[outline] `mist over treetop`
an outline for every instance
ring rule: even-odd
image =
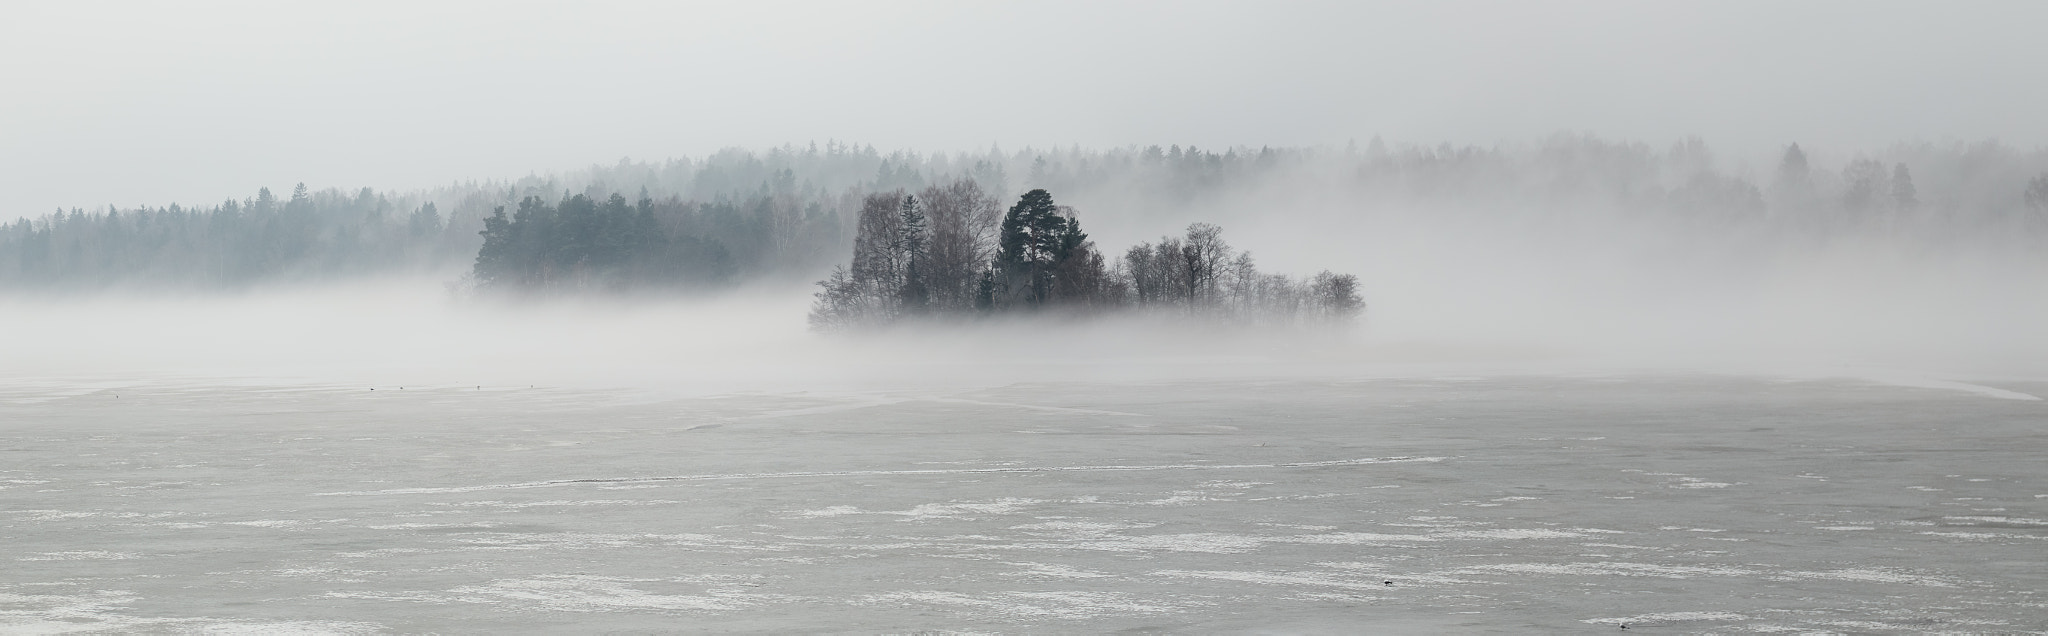
[[[1441,234],[1500,225],[1586,234],[1626,228],[1702,241],[1726,239],[1790,246],[1858,237],[1950,247],[2034,241],[2048,231],[2048,152],[1989,143],[1901,143],[1874,151],[1848,152],[1787,144],[1765,165],[1726,157],[1694,138],[1663,146],[1562,133],[1536,142],[1492,147],[1394,144],[1375,139],[1334,146],[1206,149],[1173,145],[1095,149],[1077,147],[922,154],[831,142],[650,161],[626,161],[558,174],[464,183],[408,192],[299,188],[283,198],[265,191],[207,206],[164,205],[71,209],[20,219],[0,229],[0,285],[16,289],[68,289],[155,285],[190,288],[230,287],[408,272],[453,272],[471,265],[495,209],[515,215],[529,199],[554,209],[578,196],[596,205],[620,194],[632,208],[645,201],[662,212],[664,240],[724,252],[731,280],[808,281],[846,257],[865,196],[969,180],[996,198],[1010,199],[1033,188],[1059,192],[1062,202],[1087,212],[1093,235],[1120,243],[1143,241],[1192,222],[1213,222],[1276,238],[1332,222],[1369,227],[1438,224]]]

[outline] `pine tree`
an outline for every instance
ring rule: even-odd
[[[999,261],[1012,288],[1024,294],[1024,302],[1031,305],[1043,304],[1051,297],[1051,270],[1067,236],[1067,220],[1046,190],[1034,189],[1023,195],[1017,204],[1011,207],[1001,226]]]
[[[479,283],[486,286],[497,284],[509,278],[514,268],[512,255],[513,245],[513,223],[506,215],[504,206],[495,206],[492,215],[483,219],[484,229],[478,233],[483,237],[483,243],[479,250],[473,269],[473,274]],[[533,201],[533,197],[528,197],[526,201]]]
[[[413,237],[422,237],[441,232],[443,225],[442,220],[433,202],[427,202],[413,212],[408,219],[408,230]]]

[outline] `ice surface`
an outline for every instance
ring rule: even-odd
[[[2022,632],[2048,630],[2048,462],[2048,405],[1951,387],[1717,376],[1511,377],[1036,383],[931,393],[740,394],[664,397],[563,389],[381,391],[249,383],[0,383],[0,633],[486,633],[698,630],[716,632],[1567,632],[1621,622],[1674,632]],[[1995,390],[2040,396],[2048,385],[2014,381]]]

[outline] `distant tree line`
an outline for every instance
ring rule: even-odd
[[[1125,208],[1188,206],[1238,192],[1319,192],[1319,199],[1371,205],[1399,205],[1423,214],[1453,210],[1483,218],[1600,212],[1629,220],[1667,223],[1686,233],[1721,227],[1778,236],[1828,239],[1857,235],[1974,241],[1982,239],[2048,241],[2048,149],[2020,150],[1996,142],[1899,144],[1838,158],[1832,169],[1813,159],[1810,149],[1791,143],[1757,170],[1719,156],[1697,137],[1664,146],[1561,133],[1532,143],[1494,146],[1394,145],[1378,139],[1342,148],[1232,148],[1218,152],[1176,146],[1102,150],[1060,149],[1035,154],[1020,170],[1030,184]]]
[[[298,189],[287,199],[264,187],[254,196],[196,208],[178,205],[68,209],[0,223],[0,290],[65,290],[119,287],[162,289],[230,288],[407,273],[448,276],[465,269],[490,288],[539,290],[640,287],[696,288],[766,278],[807,279],[839,258],[854,209],[865,191],[919,184],[933,164],[902,153],[882,154],[872,147],[830,143],[803,148],[786,146],[759,153],[729,149],[704,158],[621,163],[559,175],[458,184],[409,192]],[[475,266],[485,240],[485,221],[505,207],[509,225],[527,197],[537,198],[559,213],[566,200],[579,195],[603,209],[610,193],[637,191],[651,199],[667,256],[650,257],[645,243],[634,243],[630,264],[615,272],[612,245],[580,247],[582,223],[519,225],[520,239],[557,245],[543,254],[517,249],[494,250],[494,260],[479,273]],[[996,184],[1003,181],[1000,166],[970,161],[958,168]],[[725,265],[698,266],[678,253],[712,254],[725,252]],[[646,274],[674,266],[680,281],[652,283]],[[577,203],[569,216],[584,218]]]
[[[861,211],[851,261],[820,282],[809,321],[820,331],[846,331],[926,318],[1017,314],[1039,311],[1088,312],[1143,310],[1235,323],[1340,325],[1356,318],[1363,310],[1355,276],[1324,271],[1306,280],[1258,272],[1250,253],[1234,250],[1221,238],[1221,228],[1202,223],[1190,225],[1184,238],[1168,237],[1135,246],[1114,260],[1105,258],[1082,229],[1074,209],[1056,204],[1046,189],[1029,190],[997,220],[995,201],[972,180],[960,180],[943,187],[933,186],[916,195],[900,191],[867,195]]]
[[[847,258],[859,225],[874,222],[869,196],[903,191],[928,209],[925,231],[938,249],[943,201],[929,192],[972,180],[987,198],[1008,200],[1034,188],[1060,192],[1063,199],[1116,214],[1091,217],[1092,229],[1117,231],[1199,219],[1226,222],[1235,214],[1288,215],[1297,211],[1246,204],[1250,200],[1303,201],[1380,215],[1456,215],[1461,223],[1520,222],[1557,216],[1666,229],[1700,241],[1739,236],[1797,243],[1873,236],[1967,250],[1990,244],[2048,244],[2048,150],[2022,150],[1995,143],[1901,144],[1847,156],[1789,144],[1757,167],[1720,157],[1696,138],[1662,147],[1565,133],[1525,144],[1492,146],[1402,145],[1375,140],[1338,147],[1197,149],[1193,147],[1058,148],[919,154],[832,142],[647,162],[627,161],[556,175],[456,184],[408,192],[296,188],[284,197],[265,191],[212,205],[73,208],[0,223],[0,288],[224,287],[413,272],[447,275],[466,269],[488,288],[540,290],[715,286],[761,279],[807,280]],[[1072,269],[1100,256],[1105,273],[1132,267],[1127,256],[1041,242],[1084,236],[1061,211],[1021,217],[1014,263],[988,272],[1003,291],[1036,303],[1096,295],[1077,288],[1097,284]],[[610,219],[609,195],[638,193],[626,206],[638,224],[641,199],[651,202],[658,237],[625,241],[604,234],[632,225],[602,221],[601,243],[588,243],[586,217]],[[973,299],[958,281],[933,280],[930,302],[940,309]],[[981,207],[994,210],[978,262],[996,262],[1006,206]],[[506,224],[488,237],[486,222],[503,207]],[[478,260],[492,236],[497,238],[487,264]]]
[[[709,289],[781,273],[813,271],[843,234],[843,223],[833,202],[765,186],[743,198],[724,198],[711,202],[688,201],[673,195],[659,201],[643,190],[633,204],[616,192],[601,200],[588,194],[563,194],[557,203],[532,194],[520,200],[512,213],[499,205],[483,221],[482,240],[470,273],[478,288],[525,292],[539,292]]]
[[[282,201],[266,188],[244,201],[229,200],[207,208],[178,207],[62,211],[37,219],[23,219],[0,227],[0,287],[91,287],[118,284],[182,284],[198,281],[229,285],[271,279],[386,272],[396,264],[427,262],[460,250],[460,241],[449,241],[445,220],[432,202],[412,203],[363,189],[354,193],[335,191],[309,193],[302,183]]]
[[[612,290],[651,286],[708,286],[724,282],[731,277],[731,257],[722,244],[668,231],[656,216],[654,202],[644,195],[632,206],[616,192],[601,204],[580,193],[569,197],[556,206],[532,195],[522,200],[514,214],[508,217],[501,205],[484,221],[483,240],[472,272],[481,285],[538,289],[589,289]]]

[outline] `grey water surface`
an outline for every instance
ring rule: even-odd
[[[1659,633],[2013,633],[2048,629],[2048,402],[1862,382],[1675,375],[1035,384],[941,393],[745,394],[687,398],[526,387],[316,387],[226,383],[4,383],[0,407],[0,632],[388,633],[937,632],[1527,632],[1637,629]],[[2012,382],[1991,387],[2008,397],[2048,395],[2048,384]]]

